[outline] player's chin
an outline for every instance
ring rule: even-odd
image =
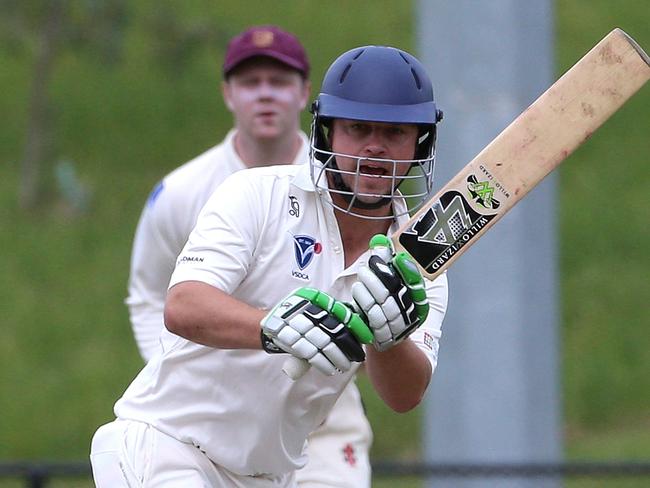
[[[369,178],[361,177],[359,184],[357,187],[359,194],[365,198],[378,201],[391,194],[392,182],[389,180],[382,180],[375,178]]]
[[[281,127],[275,124],[265,124],[256,126],[253,131],[253,135],[258,139],[263,140],[273,140],[278,138],[283,135],[283,131]]]
[[[381,202],[386,202],[386,200],[391,195],[387,194],[381,194],[375,193],[365,192],[356,194],[356,200],[364,204],[369,205],[375,205]]]

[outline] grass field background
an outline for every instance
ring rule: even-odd
[[[2,251],[0,371],[0,460],[37,459],[79,460],[87,457],[90,437],[98,425],[112,418],[112,405],[141,366],[123,303],[133,231],[146,195],[161,176],[220,140],[231,122],[218,91],[223,45],[200,46],[181,58],[173,50],[175,32],[198,32],[207,25],[217,29],[217,36],[230,37],[251,23],[277,23],[296,33],[304,42],[312,59],[315,90],[327,65],[340,53],[355,45],[378,43],[414,50],[413,7],[395,0],[370,0],[330,3],[325,8],[316,0],[261,4],[254,8],[238,1],[129,2],[120,58],[110,62],[99,53],[77,46],[60,50],[48,89],[52,126],[49,156],[42,166],[42,201],[34,210],[19,209],[17,195],[28,118],[27,112],[38,30],[12,43],[0,43],[0,113],[4,116],[0,133],[0,247]],[[560,169],[560,231],[564,424],[568,459],[650,460],[650,305],[650,257],[650,198],[650,90],[647,86]],[[556,62],[558,75],[571,65],[612,27],[622,27],[650,50],[650,10],[645,0],[557,0],[556,5]],[[361,379],[361,385],[375,432],[374,459],[411,460],[420,457],[419,410],[400,417],[389,412]],[[56,182],[56,167],[63,161],[72,162],[79,184],[90,197],[85,211],[77,211]],[[161,11],[168,13],[177,25],[163,34],[153,28]],[[37,23],[37,6],[26,12]]]

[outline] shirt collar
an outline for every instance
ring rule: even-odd
[[[226,135],[224,139],[224,143],[231,153],[231,156],[244,168],[250,167],[245,164],[237,152],[235,146],[235,137],[238,132],[236,128],[231,128]],[[309,150],[309,140],[307,136],[303,131],[299,131],[298,133],[301,143],[301,145],[292,163],[293,164],[301,164],[305,163],[305,159],[308,158]],[[308,164],[304,164],[304,166],[309,166]]]
[[[294,176],[291,184],[302,190],[308,192],[314,192],[315,190],[311,177],[310,168],[311,164],[301,164],[299,169]]]

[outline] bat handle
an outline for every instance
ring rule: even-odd
[[[295,381],[302,377],[311,367],[310,363],[306,360],[298,358],[294,356],[290,356],[285,360],[283,367],[283,371],[291,380]]]

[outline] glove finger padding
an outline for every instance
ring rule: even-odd
[[[372,334],[360,317],[344,304],[335,300],[325,293],[309,288],[302,288],[295,291],[274,308],[262,321],[262,343],[265,350],[270,353],[277,352],[285,352],[306,360],[324,374],[329,375],[349,370],[353,362],[361,362],[365,360],[365,354],[357,335],[366,343],[372,342]]]
[[[377,350],[383,351],[402,341],[423,323],[429,311],[429,307],[423,279],[411,257],[406,253],[394,254],[391,241],[385,236],[381,235],[373,237],[371,244],[372,253],[367,265],[358,271],[358,281],[352,286],[352,295],[355,302],[365,317],[373,332],[374,338],[373,344]]]

